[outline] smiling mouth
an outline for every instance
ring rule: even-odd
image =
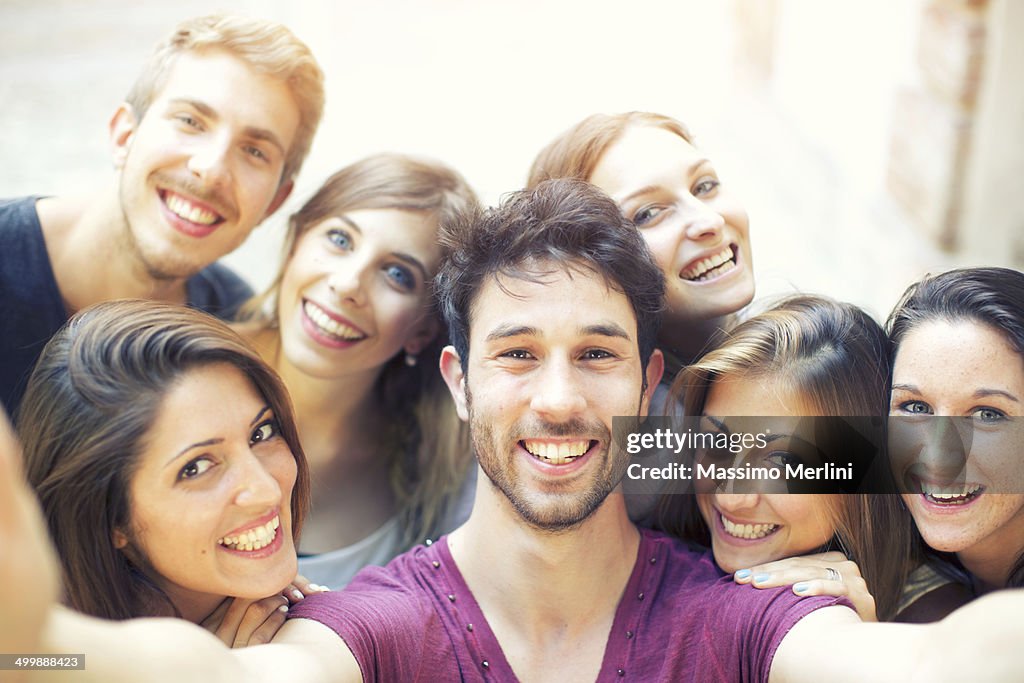
[[[703,282],[717,278],[733,270],[737,265],[737,249],[735,245],[729,245],[714,255],[706,258],[692,265],[680,273],[681,278],[690,282]]]
[[[920,490],[922,496],[931,503],[935,505],[950,506],[964,505],[972,501],[984,493],[985,487],[980,484],[967,484],[955,486],[940,486],[921,481]]]
[[[209,227],[224,222],[224,218],[214,211],[194,203],[183,196],[169,190],[160,190],[160,196],[168,210],[179,218],[194,224]]]
[[[591,440],[563,441],[551,441],[534,439],[520,440],[520,445],[536,459],[551,465],[562,465],[570,463],[587,453],[596,442]]]
[[[228,536],[218,539],[217,543],[228,549],[238,551],[254,551],[259,550],[271,544],[277,535],[280,524],[279,516],[276,516],[265,524],[234,536]]]
[[[357,329],[332,318],[329,314],[313,302],[306,300],[303,304],[304,313],[320,333],[333,340],[341,342],[356,342],[366,338],[366,335]]]
[[[730,536],[737,538],[749,540],[761,539],[773,533],[780,528],[780,525],[772,524],[739,524],[733,522],[719,512],[722,525],[726,533]]]

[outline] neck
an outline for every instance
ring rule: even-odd
[[[97,302],[122,298],[140,298],[184,304],[186,297],[185,278],[158,279],[149,274],[128,243],[127,227],[115,183],[90,195],[42,199],[36,204],[52,268],[69,314]]]
[[[392,457],[381,442],[380,435],[387,429],[386,416],[382,415],[374,395],[379,369],[326,379],[309,375],[288,361],[280,346],[280,337],[276,329],[239,326],[238,330],[252,342],[260,354],[281,376],[293,401],[297,428],[310,471],[314,509],[306,518],[300,549],[302,553],[320,553],[348,546],[373,533],[396,513],[396,498],[391,482]]]
[[[490,621],[511,623],[529,639],[542,639],[552,628],[585,630],[595,622],[613,615],[634,567],[639,545],[640,535],[628,518],[623,497],[618,490],[612,493],[593,514],[576,528],[557,533],[539,530],[525,523],[504,496],[481,470],[473,511],[467,523],[449,535],[448,544],[456,563],[472,592]]]
[[[724,331],[734,323],[735,313],[710,319],[696,320],[689,319],[681,320],[674,320],[668,317],[664,320],[658,341],[661,348],[669,352],[685,366],[695,361],[708,351],[714,348],[721,339]]]
[[[208,594],[191,591],[175,586],[164,585],[162,588],[182,617],[192,623],[199,624],[212,614],[221,603],[229,597],[220,595]]]

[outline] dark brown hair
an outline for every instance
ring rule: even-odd
[[[934,320],[953,322],[966,320],[985,325],[999,333],[1016,352],[1024,360],[1024,273],[1012,269],[992,267],[957,269],[926,277],[908,288],[904,293],[887,320],[886,326],[892,345],[893,359],[904,336],[921,323]],[[1024,547],[1016,549],[1019,554],[1007,578],[1007,587],[1024,587]],[[954,554],[936,553],[941,557],[959,566]],[[968,583],[967,577],[957,575],[957,578]]]
[[[96,304],[77,313],[47,344],[32,374],[18,417],[18,432],[23,442],[27,475],[38,496],[61,559],[67,601],[74,609],[110,620],[177,613],[167,596],[155,584],[143,559],[130,546],[124,551],[114,548],[114,532],[131,527],[130,483],[142,448],[166,394],[176,380],[192,369],[215,363],[228,363],[242,372],[270,405],[297,464],[297,476],[291,499],[293,535],[297,538],[309,503],[309,475],[296,430],[290,400],[280,379],[236,333],[214,317],[195,310],[151,301],[129,300]]]
[[[581,267],[600,275],[610,287],[624,294],[630,303],[637,320],[638,348],[644,369],[655,346],[664,296],[664,280],[641,235],[622,215],[616,204],[596,187],[581,181],[561,179],[543,182],[533,189],[508,194],[499,206],[486,212],[443,227],[441,241],[448,251],[435,281],[439,306],[448,325],[451,341],[460,356],[464,372],[467,368],[471,306],[486,279],[501,275],[517,279],[533,279],[529,266],[543,262],[566,268]]]

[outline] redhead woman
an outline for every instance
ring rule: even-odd
[[[890,448],[896,481],[906,490],[903,497],[927,545],[948,561],[947,570],[979,594],[1000,588],[1024,586],[1024,470],[1020,461],[1024,432],[1024,273],[1002,268],[967,268],[928,277],[909,287],[889,318],[888,329],[895,350],[890,413]]]
[[[294,401],[298,430],[313,473],[312,506],[299,551],[301,572],[312,580],[338,589],[365,565],[385,563],[415,543],[453,528],[468,511],[460,509],[472,452],[437,367],[444,340],[439,320],[433,309],[431,281],[441,258],[437,226],[478,205],[474,193],[459,174],[438,162],[393,154],[369,157],[334,173],[290,220],[284,264],[269,291],[249,306],[250,319],[238,327],[282,377]]]
[[[548,178],[571,177],[587,181],[601,188],[618,203],[625,216],[640,229],[666,279],[667,307],[659,340],[670,361],[665,378],[672,378],[679,367],[699,358],[733,322],[735,314],[753,299],[754,288],[748,214],[729,188],[720,178],[712,161],[694,145],[690,132],[681,122],[663,115],[644,112],[631,112],[622,114],[590,116],[563,133],[540,152],[530,170],[528,183],[531,187]]]
[[[773,441],[753,457],[772,467],[794,464],[819,465],[820,454],[848,448],[859,436],[845,421],[807,421],[808,416],[883,416],[887,400],[888,355],[886,338],[880,326],[859,308],[820,297],[802,296],[789,299],[737,326],[722,344],[680,374],[671,391],[685,397],[686,414],[700,417],[713,430],[735,416],[771,416]],[[918,601],[914,611],[921,614],[936,595],[920,603],[923,590],[904,596],[904,586],[918,562],[910,517],[895,495],[766,493],[753,490],[737,494],[713,489],[695,495],[665,495],[660,509],[661,525],[677,535],[709,545],[721,570],[735,574],[736,581],[764,588],[792,584],[795,593],[848,595],[864,620],[889,620]],[[938,618],[960,604],[954,601],[928,606],[929,618]],[[865,467],[876,456],[881,437],[877,443],[865,442]],[[929,589],[946,583],[937,579]]]
[[[146,616],[177,616],[207,626],[232,645],[267,641],[283,622],[287,602],[281,593],[296,576],[295,545],[308,502],[308,476],[286,393],[278,377],[238,335],[210,316],[185,308],[145,301],[123,301],[96,305],[79,312],[47,345],[33,373],[19,413],[18,430],[23,441],[27,474],[39,497],[61,560],[67,603],[86,614],[112,619]]]

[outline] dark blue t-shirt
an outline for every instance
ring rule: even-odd
[[[36,196],[10,200],[0,200],[0,400],[10,416],[20,403],[29,375],[47,341],[66,321],[68,317],[49,259],[38,215],[35,209]],[[226,320],[233,318],[241,304],[252,295],[252,290],[244,281],[224,266],[213,264],[188,280],[186,286],[188,304]]]

